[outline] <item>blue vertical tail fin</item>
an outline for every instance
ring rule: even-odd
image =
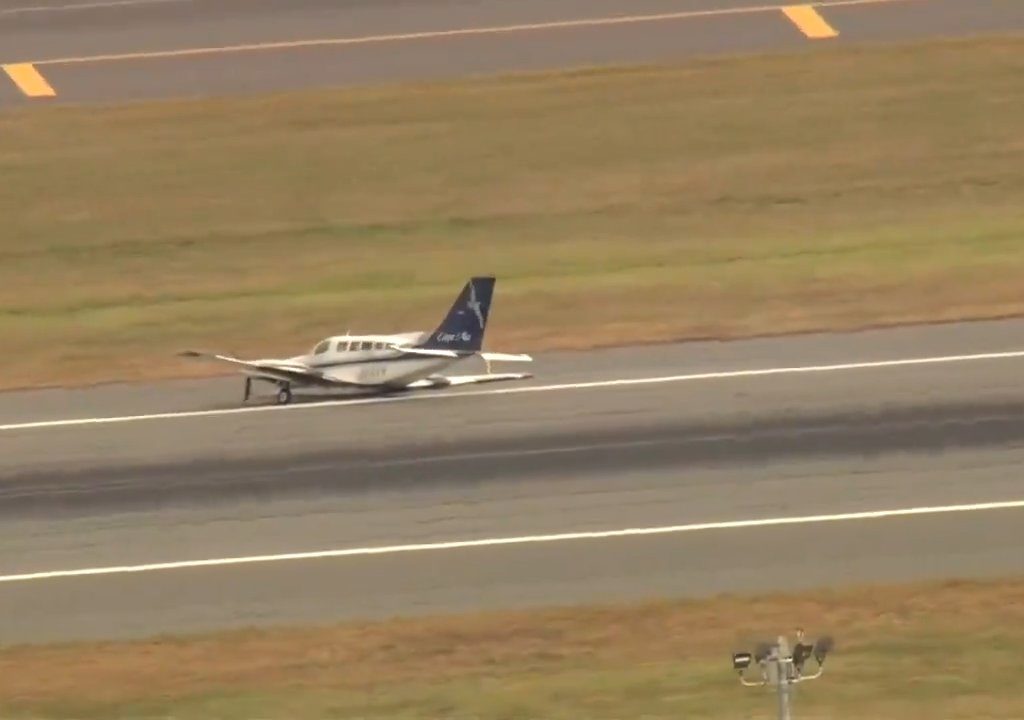
[[[481,349],[496,280],[493,276],[472,277],[463,288],[442,322],[426,339],[420,346],[426,349],[442,349],[460,352],[477,352]]]

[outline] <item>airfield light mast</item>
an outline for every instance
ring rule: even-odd
[[[798,628],[796,642],[791,652],[788,639],[780,634],[775,643],[762,642],[758,644],[753,653],[747,652],[737,652],[732,655],[733,669],[738,673],[741,684],[748,687],[772,686],[776,689],[778,701],[778,720],[791,720],[791,688],[796,683],[821,677],[825,660],[834,645],[833,639],[828,636],[821,637],[812,644],[805,643],[803,630]],[[744,678],[744,672],[754,661],[760,669],[760,679],[753,681]],[[812,674],[804,674],[804,667],[807,660],[813,656],[817,664],[817,670]]]

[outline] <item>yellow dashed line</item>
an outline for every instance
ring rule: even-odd
[[[29,97],[53,97],[57,94],[52,87],[40,73],[32,63],[18,63],[16,64],[5,64],[0,66],[17,86],[22,93]]]
[[[810,39],[823,39],[837,37],[838,33],[822,16],[812,5],[795,5],[782,8],[782,11],[791,22]]]

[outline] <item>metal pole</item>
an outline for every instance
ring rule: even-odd
[[[790,678],[791,662],[787,639],[783,636],[779,636],[775,659],[778,688],[779,720],[791,720],[790,707]]]
[[[786,681],[782,681],[779,686],[779,720],[791,720],[789,690],[789,683]]]

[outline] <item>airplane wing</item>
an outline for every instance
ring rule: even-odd
[[[533,358],[527,354],[517,354],[486,352],[468,353],[460,353],[455,351],[440,349],[430,349],[391,344],[389,349],[405,353],[434,357],[456,358],[454,359],[469,357],[473,354],[478,355],[486,361],[523,362],[532,362]]]
[[[249,361],[226,355],[188,350],[179,354],[184,357],[207,358],[234,365],[242,369],[245,374],[281,381],[326,386],[349,385],[324,376],[321,372],[302,364],[289,362],[281,360],[261,360]]]
[[[489,373],[491,374],[455,376],[435,376],[416,381],[405,387],[412,389],[418,389],[439,388],[462,385],[503,381],[528,379],[534,376],[528,373]]]
[[[404,353],[433,357],[454,358],[456,359],[464,357],[468,357],[468,354],[460,354],[454,351],[439,349],[431,349],[419,348],[395,344],[389,344],[388,349]]]
[[[480,352],[479,355],[486,361],[520,362],[532,362],[533,358],[527,354],[512,354],[506,353]]]

